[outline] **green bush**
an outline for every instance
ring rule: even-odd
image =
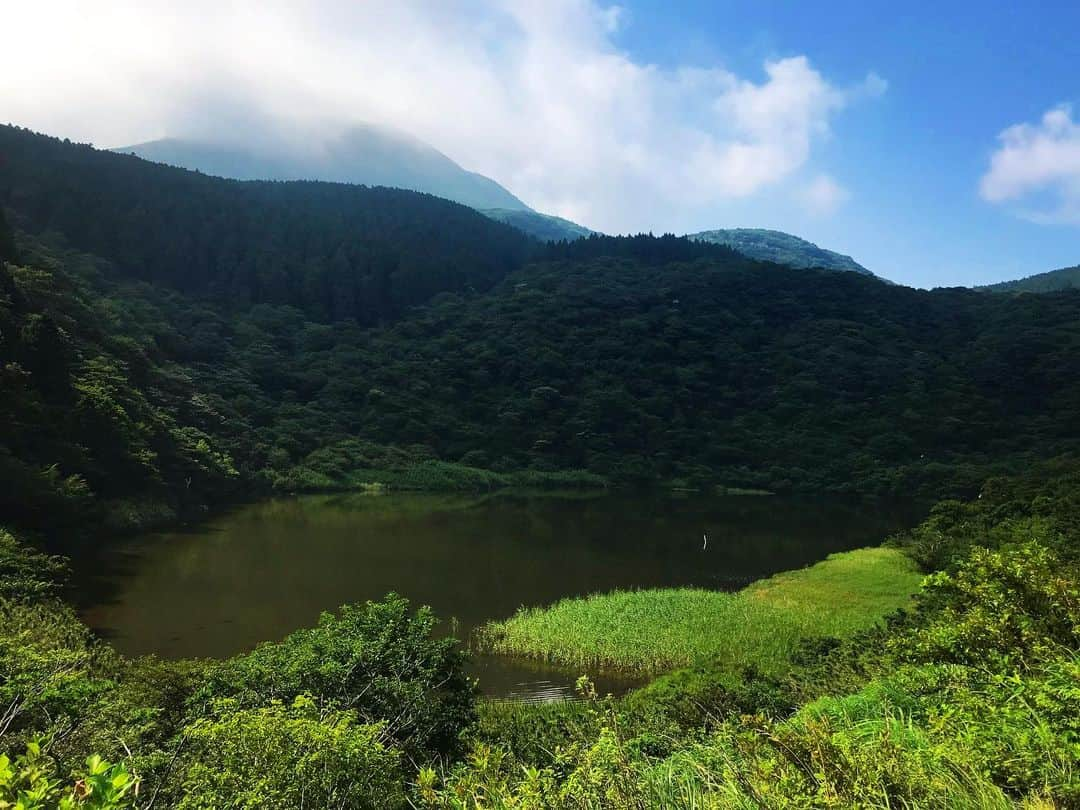
[[[96,643],[70,607],[58,602],[49,601],[30,604],[0,599],[0,733],[26,741],[27,737],[69,727],[80,722],[101,695],[111,687],[111,683],[100,675],[104,663],[113,657],[109,649]]]
[[[0,753],[0,810],[74,810],[79,807],[88,810],[124,810],[133,806],[132,801],[138,790],[139,781],[121,764],[113,765],[96,756],[88,757],[84,771],[74,780],[66,781],[58,777],[54,762],[43,753],[40,743],[35,741],[28,744],[25,751],[13,761],[6,755]]]
[[[289,708],[277,704],[265,708],[229,710],[224,703],[211,717],[198,721],[184,733],[189,744],[178,807],[182,810],[257,810],[270,807],[286,810],[306,808],[338,808],[342,810],[373,810],[404,807],[405,801],[399,752],[388,746],[383,724],[358,724],[354,712],[321,713],[310,698],[300,696]]]
[[[950,662],[991,668],[995,671],[1027,668],[1037,661],[1053,657],[1062,649],[1074,650],[1080,647],[1080,589],[1075,572],[1065,565],[1053,551],[1033,541],[996,550],[977,548],[951,572],[939,572],[927,578],[920,599],[921,609],[934,612],[916,633],[892,638],[888,645],[902,659],[927,662]]]
[[[61,577],[66,573],[67,567],[62,559],[37,552],[20,543],[12,533],[0,526],[0,599],[17,600],[35,600],[56,593]]]
[[[254,651],[210,667],[203,685],[192,699],[193,712],[204,711],[215,699],[233,698],[240,707],[263,707],[274,701],[289,702],[306,693],[328,710],[354,710],[363,723],[384,722],[383,733],[399,748],[418,760],[459,750],[461,734],[474,720],[474,685],[464,672],[465,656],[454,639],[431,637],[437,621],[427,607],[411,612],[408,601],[391,593],[383,601],[343,606],[337,615],[324,613],[317,627],[297,631],[281,642],[263,644]]]

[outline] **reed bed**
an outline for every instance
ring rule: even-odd
[[[769,577],[735,593],[686,588],[621,591],[566,599],[544,608],[523,608],[508,620],[490,623],[480,631],[480,645],[497,653],[538,658],[570,666],[658,674],[708,658],[726,669],[753,665],[763,672],[781,671],[798,644],[805,638],[847,635],[870,626],[907,602],[922,580],[913,562],[897,549],[867,548],[833,555],[814,566]]]

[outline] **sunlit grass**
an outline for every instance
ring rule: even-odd
[[[686,666],[707,656],[725,669],[753,665],[765,673],[780,670],[800,641],[806,638],[847,635],[872,625],[882,617],[905,604],[922,579],[911,560],[897,549],[867,548],[833,555],[810,568],[783,573],[756,583],[735,594],[692,588],[621,591],[564,600],[545,608],[524,608],[507,621],[491,623],[481,631],[481,642],[497,653],[535,657],[571,666],[628,670],[652,674]]]

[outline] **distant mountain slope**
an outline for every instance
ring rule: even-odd
[[[873,276],[871,271],[856,262],[849,256],[825,249],[799,237],[775,230],[738,228],[711,230],[687,235],[690,239],[727,245],[752,258],[800,268],[814,267],[835,270],[850,271]]]
[[[251,303],[288,304],[317,319],[353,318],[366,324],[386,320],[440,292],[487,289],[517,268],[539,245],[521,232],[485,217],[471,208],[430,195],[396,189],[314,182],[241,182],[213,177],[0,125],[0,202],[19,215],[13,224],[32,234],[62,232],[72,247],[111,260],[121,275],[242,306]]]
[[[977,289],[995,292],[1032,292],[1036,293],[1060,291],[1070,289],[1080,289],[1080,265],[1033,275],[1020,279],[982,286]]]
[[[508,224],[542,241],[551,241],[572,240],[591,235],[593,231],[566,219],[533,211],[525,211],[499,208],[497,209],[481,209],[481,213],[491,218]]]
[[[341,135],[301,147],[287,145],[251,147],[169,138],[118,148],[113,151],[133,154],[148,160],[226,178],[244,180],[315,180],[400,188],[433,194],[479,209],[530,210],[527,205],[496,182],[482,175],[468,171],[431,146],[406,134],[380,127],[366,125],[354,127]]]

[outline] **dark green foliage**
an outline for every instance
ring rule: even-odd
[[[13,232],[5,217],[3,206],[0,206],[0,263],[6,262],[18,262],[18,255]]]
[[[998,548],[1011,542],[1021,533],[1045,546],[1072,563],[1080,557],[1080,547],[1075,540],[1080,534],[1080,471],[1072,460],[1060,459],[1054,462],[1038,464],[1022,476],[992,478],[983,485],[977,498],[967,501],[947,500],[937,503],[926,520],[915,528],[890,539],[891,543],[904,549],[928,571],[950,568],[954,561],[963,557],[975,546]]]
[[[22,237],[25,264],[0,270],[0,373],[10,394],[0,406],[0,472],[11,484],[0,496],[0,513],[27,524],[87,513],[106,499],[113,527],[138,526],[242,493],[343,488],[375,483],[413,487],[486,488],[520,482],[510,473],[579,483],[669,481],[692,487],[721,485],[778,491],[969,494],[991,473],[1018,471],[1032,460],[1080,450],[1080,293],[1005,298],[960,290],[917,291],[854,274],[799,271],[749,260],[726,246],[670,237],[592,237],[540,246],[459,206],[408,192],[306,183],[227,182],[2,127],[0,141],[21,157],[0,167],[0,193],[24,230],[59,229],[71,244],[107,255],[109,263]]]
[[[639,722],[673,724],[680,728],[687,729],[706,727],[734,716],[760,714],[776,717],[785,716],[795,709],[798,701],[790,686],[781,679],[763,676],[751,669],[736,676],[721,667],[703,663],[661,676],[646,686],[630,694],[626,700],[626,708],[630,716]]]
[[[0,600],[23,601],[33,601],[52,595],[56,592],[67,569],[63,558],[44,554],[29,548],[17,540],[15,536],[0,526]]]
[[[34,234],[58,230],[78,249],[112,260],[122,274],[237,305],[265,302],[298,306],[315,319],[353,318],[370,324],[388,318],[442,290],[485,289],[518,266],[534,244],[522,233],[457,204],[431,196],[393,189],[310,182],[238,182],[202,175],[5,126],[0,128],[0,204],[16,209],[23,227]]]
[[[986,291],[1002,293],[1019,293],[1023,292],[1042,293],[1070,290],[1080,288],[1080,265],[1037,274],[1017,280],[1002,282],[977,288]]]
[[[473,685],[463,671],[464,655],[453,638],[432,638],[436,620],[426,607],[412,613],[407,600],[392,594],[383,601],[343,607],[338,614],[323,614],[316,628],[298,631],[279,643],[265,643],[249,654],[234,658],[210,669],[192,704],[211,708],[211,702],[229,697],[240,707],[264,706],[273,701],[289,703],[302,695],[310,695],[322,708],[355,712],[363,723],[383,722],[385,736],[410,755],[419,758],[456,752],[462,732],[473,720]]]
[[[621,481],[675,479],[779,490],[893,492],[969,492],[991,469],[1017,467],[1028,457],[1075,450],[1080,429],[1071,403],[1080,401],[1080,377],[1070,373],[1080,346],[1079,297],[1009,301],[960,290],[927,292],[887,286],[862,276],[776,269],[770,272],[721,248],[723,259],[651,266],[650,251],[664,253],[664,240],[618,241],[611,250],[640,254],[644,260],[539,264],[511,277],[488,295],[474,298],[442,297],[389,329],[353,337],[343,328],[326,335],[327,348],[282,358],[273,366],[279,375],[322,372],[328,380],[315,407],[337,401],[339,413],[354,407],[357,429],[378,443],[417,442],[452,460],[476,453],[497,470],[583,468]],[[568,251],[606,251],[607,238],[593,237],[563,247]],[[332,377],[339,363],[358,371],[346,381]]]
[[[0,475],[6,484],[0,491],[0,514],[10,521],[46,528],[102,512],[102,500],[134,497],[156,498],[179,507],[209,491],[226,496],[235,473],[230,459],[210,446],[213,440],[199,427],[212,425],[187,375],[172,368],[149,336],[118,324],[116,304],[102,298],[97,265],[82,255],[46,253],[33,246],[25,256],[34,266],[0,265],[0,376],[5,397],[0,400]]]

